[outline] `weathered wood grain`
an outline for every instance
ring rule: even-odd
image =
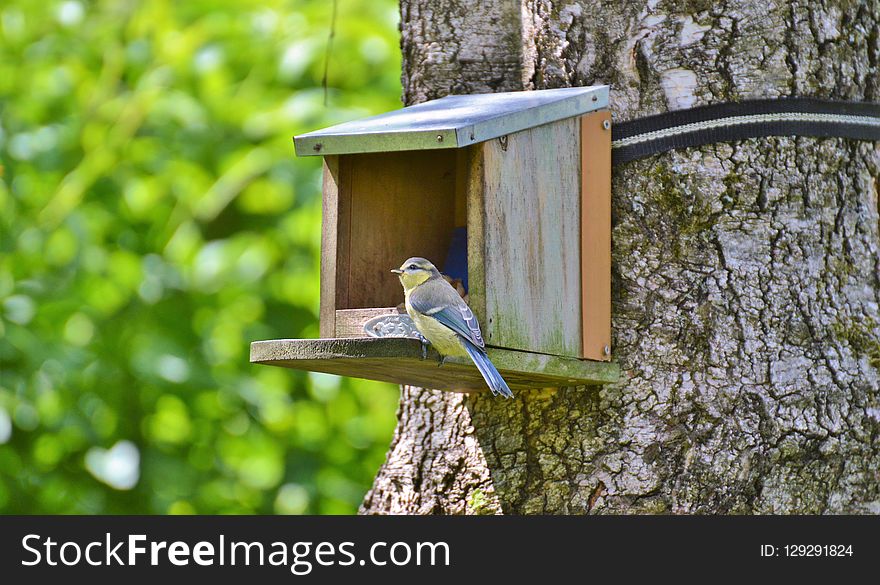
[[[368,320],[381,315],[396,314],[400,312],[397,307],[388,307],[386,308],[350,309],[343,309],[335,311],[335,319],[336,325],[335,334],[325,335],[321,337],[330,338],[334,337],[341,338],[368,337],[364,330],[363,326]]]
[[[469,212],[473,255],[470,259],[474,265],[482,258],[482,271],[477,282],[482,288],[478,305],[485,339],[494,346],[577,357],[581,356],[582,334],[581,320],[580,211],[580,136],[579,119],[570,119],[537,127],[477,145],[477,164],[472,164],[470,172],[480,178],[470,181],[469,205],[477,207]]]
[[[421,344],[416,340],[397,338],[350,338],[309,340],[295,339],[259,341],[251,343],[250,362],[403,384],[455,391],[488,391],[486,385],[475,366],[466,358],[449,358],[442,368],[438,366],[438,353],[430,347],[427,359],[422,359]],[[614,364],[509,350],[489,348],[489,357],[513,389],[553,387],[567,385],[615,383],[619,376],[619,367]]]
[[[457,172],[461,178],[459,182],[465,190],[466,204],[468,265],[469,287],[468,293],[469,299],[468,304],[482,325],[481,329],[485,334],[488,321],[486,309],[485,232],[485,221],[483,189],[483,158],[481,144],[462,149],[467,154],[463,158],[463,164],[458,165]]]
[[[321,247],[320,293],[320,307],[319,311],[320,325],[320,336],[325,337],[332,337],[335,330],[335,311],[337,300],[337,278],[339,249],[338,244],[339,214],[339,189],[338,185],[339,171],[339,156],[325,156],[323,170],[322,230]]]
[[[593,360],[610,360],[611,339],[611,111],[605,110],[585,115],[581,119],[581,248],[580,252],[582,331],[582,356]]]

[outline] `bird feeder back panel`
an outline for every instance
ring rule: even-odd
[[[446,257],[456,223],[456,151],[446,150],[437,152],[421,151],[325,156],[321,294],[321,336],[326,337],[364,337],[363,323],[374,315],[395,311],[404,298],[398,279],[389,271],[409,256],[422,256],[441,259]]]
[[[328,180],[336,184],[327,189],[336,191],[338,200],[336,268],[336,307],[342,309],[394,306],[400,302],[401,292],[399,282],[389,271],[407,257],[420,254],[439,259],[445,256],[454,227],[455,193],[455,151],[430,152],[415,151],[403,153],[382,153],[339,156],[336,161],[327,160]]]

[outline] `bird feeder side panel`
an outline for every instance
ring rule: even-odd
[[[340,210],[342,218],[348,218],[347,208],[340,209],[340,156],[326,156],[323,160],[322,230],[320,260],[320,291],[319,330],[322,338],[331,338],[335,336],[336,326],[336,309],[338,301],[346,294],[340,285],[341,276],[346,270],[339,266],[340,256],[344,260],[348,258],[348,251],[339,249],[340,240],[338,234],[347,232],[347,227],[340,224]],[[346,188],[342,185],[343,193]],[[342,305],[346,302],[343,298]]]
[[[582,357],[583,332],[581,307],[580,204],[581,177],[580,118],[575,117],[521,131],[473,146],[468,169],[468,209],[469,269],[471,304],[479,317],[487,345],[563,356]]]

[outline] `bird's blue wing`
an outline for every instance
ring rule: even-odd
[[[432,317],[481,349],[486,347],[476,318],[471,310],[451,285],[444,280],[439,279],[425,283],[410,294],[410,304],[412,308],[422,314]]]

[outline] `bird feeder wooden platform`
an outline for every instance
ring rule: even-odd
[[[435,355],[423,360],[418,340],[368,337],[363,325],[377,315],[395,313],[403,298],[402,286],[390,271],[412,255],[428,258],[442,271],[465,282],[469,304],[479,320],[493,362],[512,387],[526,388],[614,382],[620,371],[611,360],[610,311],[610,193],[611,137],[607,85],[526,92],[452,96],[295,137],[296,154],[324,156],[320,330],[322,339],[259,341],[251,345],[251,362],[452,390],[487,389],[475,367],[466,360],[451,360],[438,369]]]

